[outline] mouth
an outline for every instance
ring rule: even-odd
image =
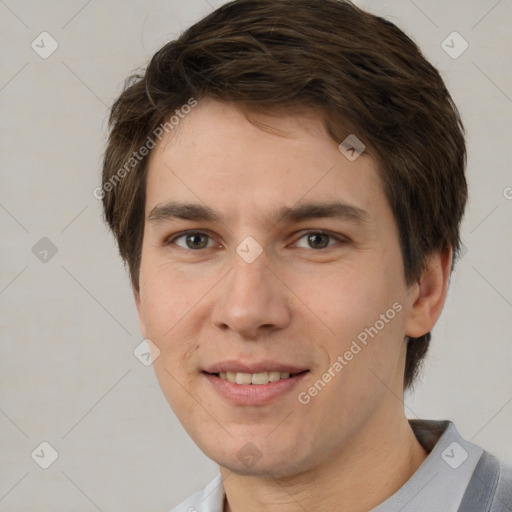
[[[225,365],[220,365],[201,372],[209,389],[222,399],[235,406],[269,406],[273,404],[278,404],[280,400],[294,400],[293,393],[310,372],[310,370],[276,365],[266,365],[274,370],[263,370],[260,364],[258,368],[242,367],[238,364],[230,365],[229,372]],[[234,370],[247,370],[245,371],[232,371]]]

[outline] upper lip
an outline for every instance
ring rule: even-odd
[[[306,368],[271,360],[244,362],[237,360],[224,360],[216,363],[204,369],[205,372],[213,374],[223,372],[246,373],[256,373],[268,371],[274,371],[294,373],[300,373],[309,369]]]

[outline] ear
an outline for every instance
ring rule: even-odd
[[[142,335],[145,340],[147,338],[143,311],[141,303],[140,293],[132,284],[132,290],[134,297],[135,303],[137,310],[139,319],[140,329]]]
[[[419,281],[411,287],[412,301],[410,312],[407,320],[405,333],[407,336],[417,338],[431,331],[440,316],[447,294],[452,262],[452,251],[449,247],[448,249],[434,253],[427,258],[426,267]]]

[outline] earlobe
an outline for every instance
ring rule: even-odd
[[[428,257],[425,269],[419,281],[415,284],[416,292],[415,297],[406,324],[406,335],[413,338],[417,338],[431,331],[440,316],[446,297],[448,288],[452,262],[452,250],[449,248],[445,250],[436,252]]]

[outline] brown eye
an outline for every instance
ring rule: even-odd
[[[307,241],[310,248],[317,249],[321,249],[325,248],[329,246],[330,236],[322,233],[312,233],[307,236]]]
[[[197,250],[212,247],[212,241],[209,236],[203,233],[195,232],[187,233],[176,237],[173,241],[176,245],[182,248],[187,249]]]
[[[349,242],[347,238],[342,235],[332,234],[321,231],[311,231],[301,236],[293,246],[305,249],[314,249],[318,250],[327,249],[333,246],[343,246]]]

